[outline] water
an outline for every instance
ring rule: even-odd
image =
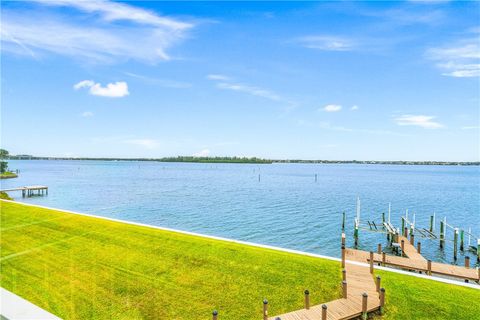
[[[463,228],[471,227],[474,234],[480,237],[480,166],[431,166],[286,164],[259,165],[245,164],[205,164],[107,161],[10,161],[10,167],[21,171],[18,179],[1,180],[2,188],[41,184],[49,186],[49,196],[21,199],[21,192],[13,193],[15,200],[132,221],[289,248],[333,256],[339,256],[342,211],[347,212],[347,245],[353,245],[353,221],[357,196],[361,197],[362,207],[361,217],[363,221],[370,220],[381,221],[381,212],[387,212],[389,201],[392,206],[392,223],[400,228],[400,217],[408,207],[410,214],[416,213],[417,226],[428,228],[430,216],[435,210],[437,218],[446,216],[449,224]],[[446,251],[439,250],[438,241],[422,239],[416,238],[422,241],[422,251],[426,257],[436,261],[453,262],[452,242],[447,242]],[[377,242],[385,244],[385,235],[360,231],[360,249],[375,250]],[[449,230],[447,237],[453,240],[453,233]],[[463,255],[459,254],[459,264],[463,263]],[[319,179],[315,183],[315,173]]]

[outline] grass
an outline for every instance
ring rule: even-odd
[[[0,199],[9,200],[14,200],[5,192],[0,192]]]
[[[340,294],[341,273],[338,262],[248,246],[88,217],[1,201],[1,233],[0,248],[1,286],[66,319],[209,319],[212,309],[219,309],[221,319],[261,319],[262,298],[268,298],[272,315],[303,308],[303,289],[308,288],[311,292],[312,303],[316,304],[338,298]],[[384,319],[475,319],[480,313],[480,290],[469,289],[387,272],[380,272],[387,291],[387,313]]]
[[[0,179],[4,179],[15,178],[19,176],[16,173],[7,171],[8,172],[1,173],[0,175]]]

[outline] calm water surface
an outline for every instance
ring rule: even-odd
[[[14,200],[172,228],[284,247],[339,257],[342,211],[347,212],[347,242],[352,245],[353,224],[356,196],[360,197],[362,204],[361,219],[381,221],[381,213],[387,211],[389,201],[392,206],[392,222],[399,228],[401,215],[408,209],[416,214],[417,225],[428,228],[429,216],[435,211],[438,218],[446,216],[449,224],[463,228],[471,227],[474,234],[480,235],[480,166],[427,166],[284,164],[261,165],[241,164],[205,164],[104,161],[10,161],[10,167],[22,171],[19,178],[0,181],[3,188],[40,184],[49,186],[49,196],[21,199],[21,193],[12,193]],[[439,250],[437,241],[421,239],[425,256],[438,261],[453,261],[452,243],[448,243],[445,251]],[[384,235],[362,231],[360,235],[360,247],[367,250],[374,249],[379,242],[385,242]],[[453,233],[449,231],[448,238],[453,240]],[[460,253],[459,264],[464,260]]]

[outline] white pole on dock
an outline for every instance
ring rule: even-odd
[[[388,214],[388,221],[390,224],[391,220],[391,203],[389,203]]]
[[[468,239],[468,245],[470,248],[471,244],[471,227],[469,227],[469,231],[468,234],[469,232]]]
[[[360,221],[360,208],[361,204],[360,199],[361,198],[357,197],[357,221],[359,225]]]

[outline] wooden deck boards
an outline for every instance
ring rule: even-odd
[[[432,274],[437,274],[457,278],[478,281],[479,279],[478,271],[474,268],[468,269],[464,267],[434,262],[432,262]],[[427,272],[427,260],[413,259],[402,257],[387,255],[385,264],[403,269]],[[348,248],[350,249],[346,249],[346,259],[349,260],[365,263],[369,263],[370,253],[366,251],[358,250]],[[374,253],[374,262],[377,264],[382,263],[382,255]]]
[[[372,274],[370,274],[368,267],[355,265],[346,263],[347,299],[342,298],[326,303],[327,307],[327,320],[351,319],[360,316],[362,312],[362,295],[365,291],[368,294],[367,307],[368,312],[377,310],[380,306],[379,295],[376,291],[376,285]],[[268,318],[274,320],[278,318],[282,320],[320,320],[322,313],[322,305],[316,305],[308,309],[302,309]]]

